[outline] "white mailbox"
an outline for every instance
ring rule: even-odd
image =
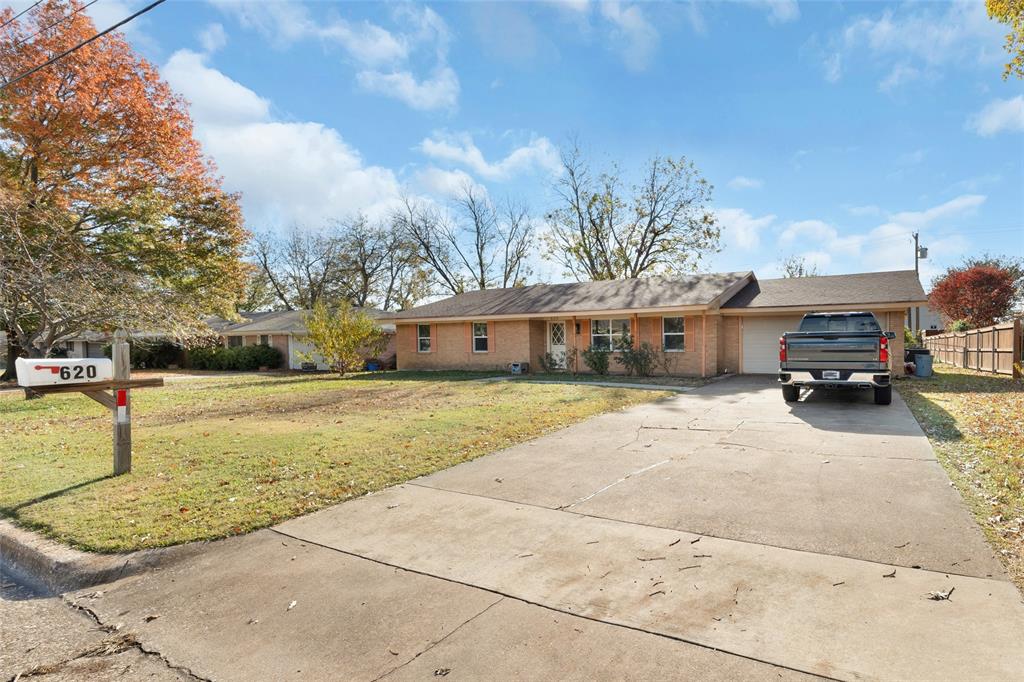
[[[19,385],[24,387],[60,385],[65,384],[79,384],[110,381],[113,377],[112,360],[105,358],[67,359],[39,358],[41,359],[20,358],[16,359],[16,371]]]

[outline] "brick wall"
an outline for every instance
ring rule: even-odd
[[[449,323],[436,323],[431,325],[431,351],[427,353],[417,352],[416,325],[397,325],[398,332],[396,341],[398,368],[409,370],[434,369],[462,369],[471,370],[506,369],[509,363],[527,361],[534,365],[537,361],[531,357],[530,323],[526,320],[489,322],[488,353],[477,353],[472,351],[472,340],[470,323],[459,322]]]
[[[472,353],[471,330],[468,322],[432,324],[432,350],[428,353],[417,353],[416,325],[398,324],[395,339],[398,368],[408,370],[433,369],[505,369],[510,362],[528,362],[534,371],[540,370],[538,357],[547,351],[547,322],[542,320],[491,321],[490,351],[486,353]],[[719,372],[718,359],[720,355],[726,363],[731,362],[730,370],[735,372],[738,365],[739,339],[735,321],[723,322],[719,315],[707,316],[707,331],[710,347],[706,349],[705,367],[708,376]],[[689,315],[685,320],[685,351],[670,354],[671,362],[670,374],[698,377],[702,372],[701,353],[702,317]],[[632,324],[638,343],[647,342],[660,352],[662,347],[662,319],[658,317],[640,317]],[[565,319],[567,348],[571,359],[573,347],[581,351],[590,346],[590,319],[571,320]],[[610,365],[611,374],[624,374],[625,370],[615,359],[614,353]],[[733,324],[732,331],[725,332],[724,338],[720,338],[719,325]],[[578,355],[578,372],[587,373],[591,372]],[[580,334],[575,333],[575,324],[580,326]]]
[[[719,349],[719,361],[718,372],[740,373],[740,317],[732,317],[722,317],[720,322]]]

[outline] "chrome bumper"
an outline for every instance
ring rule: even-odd
[[[810,371],[793,370],[779,371],[779,382],[783,385],[803,386],[825,388],[836,388],[867,389],[883,387],[891,385],[890,380],[890,375],[888,371],[862,371],[854,372],[844,379],[816,379]]]

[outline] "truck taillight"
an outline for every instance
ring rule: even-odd
[[[879,362],[887,363],[889,359],[888,338],[884,335],[880,337]]]
[[[780,362],[785,362],[787,359],[787,353],[785,341],[785,337],[780,337],[779,342],[779,358]]]

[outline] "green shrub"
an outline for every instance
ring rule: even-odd
[[[609,372],[609,361],[610,355],[609,351],[592,347],[591,346],[582,351],[582,358],[587,367],[597,374],[606,376]]]
[[[962,319],[953,321],[950,326],[950,331],[955,332],[965,332],[971,330],[971,324],[966,320]]]
[[[551,352],[546,352],[538,356],[538,363],[544,373],[549,373],[556,372],[561,370],[557,361]]]
[[[182,347],[170,341],[147,341],[135,340],[130,343],[130,364],[133,369],[165,369],[172,365],[181,364]],[[110,344],[103,347],[103,354],[110,359],[112,352]]]
[[[283,355],[278,349],[264,345],[236,347],[211,346],[192,349],[189,354],[190,363],[192,368],[202,370],[225,371],[253,371],[263,367],[274,369],[280,367],[283,361]]]
[[[656,353],[652,345],[646,342],[641,343],[638,348],[634,348],[631,337],[624,336],[618,347],[619,355],[615,357],[616,362],[623,366],[628,376],[634,376],[647,377],[652,375],[657,363]]]

